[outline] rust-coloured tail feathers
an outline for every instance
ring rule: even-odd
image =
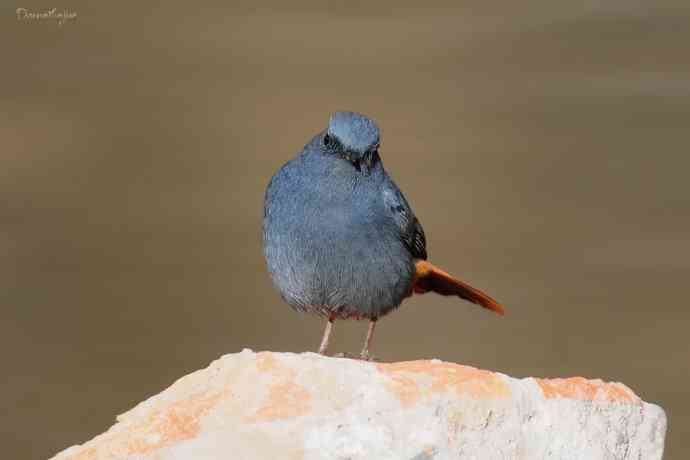
[[[413,289],[415,293],[423,293],[431,291],[446,296],[454,295],[493,311],[501,315],[505,314],[504,308],[495,300],[488,295],[477,289],[459,280],[425,260],[418,260],[416,263],[416,274]]]

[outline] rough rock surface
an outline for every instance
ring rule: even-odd
[[[326,357],[310,353],[299,354],[244,351],[224,356],[207,367],[182,378],[170,387],[117,418],[118,424],[83,445],[71,447],[53,458],[63,460],[124,459],[407,459],[411,460],[478,459],[661,459],[667,420],[662,408],[644,402],[623,384],[576,378],[547,380],[534,378],[516,379],[500,374],[436,360],[393,363],[374,363]]]

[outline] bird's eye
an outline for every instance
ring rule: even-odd
[[[331,142],[330,136],[327,134],[326,134],[323,139],[323,142],[324,146],[329,146]]]

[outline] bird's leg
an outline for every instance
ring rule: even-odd
[[[369,350],[373,336],[375,327],[378,318],[371,318],[369,324],[368,329],[364,345],[360,355],[361,359],[368,360],[370,359]]]
[[[318,353],[323,355],[328,347],[330,335],[334,320],[334,316],[329,316],[324,332],[323,337],[321,343],[319,347]]]

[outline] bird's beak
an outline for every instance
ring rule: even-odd
[[[363,171],[367,174],[371,168],[371,164],[372,160],[371,156],[367,154],[362,154],[358,152],[354,152],[348,151],[343,154],[343,158],[345,159],[353,165],[357,171]]]

